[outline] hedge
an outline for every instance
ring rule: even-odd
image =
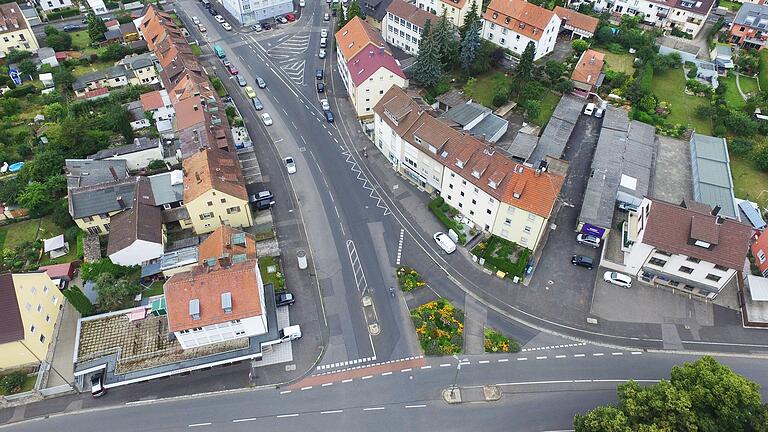
[[[39,90],[32,84],[25,84],[15,88],[6,92],[3,96],[8,97],[15,98],[19,98],[31,94],[35,93]]]
[[[83,317],[94,315],[96,312],[95,306],[90,301],[76,285],[73,285],[62,291],[63,294],[81,315]]]
[[[506,277],[512,277],[517,276],[522,278],[531,253],[529,249],[521,247],[514,243],[494,235],[484,242],[479,243],[470,253],[485,259],[484,266],[494,271],[500,270],[506,273]],[[509,255],[516,249],[520,249],[519,255],[517,261],[513,262],[505,257]]]
[[[73,8],[63,9],[58,11],[46,13],[46,17],[50,20],[54,20],[71,17],[79,15],[80,13],[79,9]]]
[[[450,211],[451,207],[446,203],[442,197],[437,197],[428,204],[429,209],[446,228],[454,230],[458,236],[459,243],[463,245],[466,243],[466,235],[463,231],[463,225],[455,221],[453,218],[446,214],[446,211]],[[444,210],[447,206],[448,210]],[[459,212],[454,209],[457,214]]]

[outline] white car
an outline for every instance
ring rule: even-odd
[[[593,115],[594,112],[596,107],[594,103],[588,103],[585,107],[583,112],[584,114],[589,116]]]
[[[318,57],[321,59],[324,59],[326,56],[326,50],[324,49],[320,49],[318,53]]]
[[[200,21],[198,17],[194,16],[193,15],[192,20],[195,25],[199,25],[200,23]]]
[[[220,15],[215,15],[214,18],[218,23],[224,23],[225,21],[225,19]]]
[[[328,35],[328,30],[324,28],[325,29],[321,29],[321,38],[326,38]]]
[[[290,174],[296,173],[297,170],[294,159],[290,156],[284,158],[284,163],[286,167],[287,172]]]
[[[327,111],[330,110],[330,105],[328,99],[321,99],[320,101],[323,111]]]
[[[232,26],[228,23],[224,22],[223,24],[222,22],[222,26],[226,31],[230,31],[232,30]]]
[[[448,254],[453,253],[456,249],[456,245],[450,237],[446,234],[442,232],[438,232],[433,235],[433,238],[440,247]]]
[[[302,7],[302,8],[306,6],[305,0],[300,0],[299,2],[299,6]]]
[[[273,122],[269,114],[267,113],[263,113],[262,115],[261,113],[261,118],[265,126],[269,126],[273,124]]]
[[[605,272],[603,277],[604,281],[627,289],[631,288],[632,280],[630,276],[621,273],[610,271]]]
[[[595,248],[600,248],[601,239],[597,237],[590,235],[581,233],[578,234],[576,239],[578,243]]]

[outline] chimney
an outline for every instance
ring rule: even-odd
[[[535,176],[537,177],[541,176],[542,170],[540,169],[536,169],[535,172]]]
[[[117,181],[118,179],[118,177],[115,170],[113,166],[111,166],[110,165],[109,170],[114,180]]]
[[[721,209],[721,207],[720,205],[716,205],[716,206],[712,208],[711,213],[712,216],[718,216],[719,213]]]
[[[725,222],[725,218],[721,216],[716,216],[716,223],[717,225],[721,225]]]
[[[229,267],[230,263],[230,259],[229,254],[225,253],[218,259],[220,267],[225,268]]]

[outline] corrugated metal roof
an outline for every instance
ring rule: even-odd
[[[693,194],[695,200],[709,205],[713,207],[720,206],[720,215],[732,218],[737,218],[728,153],[725,139],[698,134],[693,134],[690,141],[690,149],[692,166]]]

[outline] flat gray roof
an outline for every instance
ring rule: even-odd
[[[475,136],[484,136],[486,140],[490,141],[494,137],[502,130],[505,130],[508,126],[508,121],[492,113],[488,115],[476,125],[470,129],[470,133]]]
[[[444,113],[441,117],[450,119],[461,125],[463,127],[485,113],[490,111],[490,109],[476,103],[470,102],[468,103],[461,104],[449,109],[446,113]]]
[[[507,151],[511,156],[526,161],[530,158],[539,140],[537,136],[521,132],[519,132],[514,139]]]
[[[180,170],[150,176],[149,178],[154,199],[157,206],[177,202],[183,200],[183,193],[184,189],[182,181],[183,175]]]
[[[544,159],[548,156],[559,159],[562,158],[566,144],[580,115],[584,104],[582,99],[569,94],[561,98],[543,132],[529,160],[534,163]]]
[[[691,162],[692,166],[693,196],[696,201],[710,205],[711,207],[720,206],[720,215],[736,219],[737,213],[734,198],[733,185],[726,143],[725,139],[698,134],[693,134],[690,141]]]
[[[70,189],[75,188],[92,186],[100,184],[118,181],[127,178],[127,161],[122,159],[114,160],[66,159],[65,163],[67,174],[67,185]]]
[[[620,109],[610,106],[608,106],[604,114],[604,118],[602,124],[602,129],[611,129],[624,132],[626,133],[629,129],[629,119],[627,113]]]

